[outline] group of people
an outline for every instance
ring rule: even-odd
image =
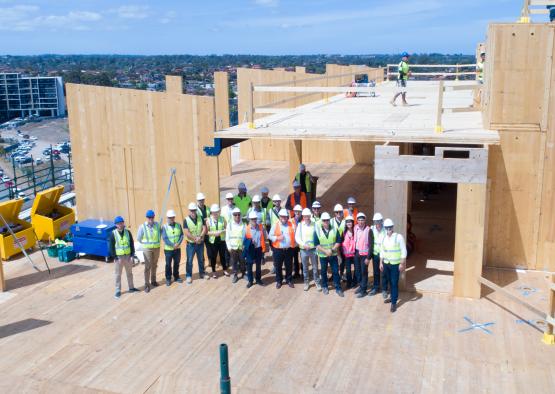
[[[175,220],[176,214],[172,209],[167,212],[167,223],[162,226],[156,221],[153,210],[146,211],[146,221],[138,228],[137,239],[143,252],[145,267],[145,293],[157,286],[156,271],[162,240],[164,244],[166,285],[170,286],[172,281],[182,283],[179,271],[182,243],[186,242],[186,283],[192,284],[193,261],[196,255],[200,279],[217,278],[218,257],[224,276],[230,276],[233,284],[246,277],[246,288],[256,285],[262,286],[262,265],[265,261],[265,256],[270,254],[274,264],[271,272],[275,277],[275,285],[278,290],[284,285],[294,288],[294,279],[302,277],[305,291],[309,291],[312,280],[317,290],[329,294],[328,280],[332,281],[337,295],[344,297],[343,280],[347,289],[355,289],[356,298],[382,293],[385,303],[391,303],[390,311],[395,312],[397,306],[399,274],[405,270],[407,251],[403,235],[394,232],[394,223],[377,212],[372,217],[372,223],[368,226],[366,214],[358,211],[356,198],[348,197],[346,209],[339,203],[333,207],[333,213],[324,212],[319,201],[311,201],[300,185],[306,178],[297,176],[293,183],[294,190],[284,202],[277,193],[270,199],[268,187],[261,188],[260,195],[248,196],[245,183],[239,183],[237,194],[227,193],[225,206],[221,207],[217,204],[206,206],[204,193],[197,193],[197,201],[188,205],[189,212],[182,225]],[[133,236],[119,215],[114,220],[116,227],[111,236],[112,253],[115,257],[116,298],[121,297],[121,273],[125,268],[130,292],[139,291],[133,286],[132,259],[135,253]],[[211,275],[205,271],[204,254],[205,246],[211,269]],[[369,284],[369,267],[373,270],[373,282]]]

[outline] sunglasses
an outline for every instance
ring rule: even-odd
[[[386,227],[384,228],[389,231],[389,230],[393,230],[393,227],[391,226]]]
[[[240,214],[236,213],[234,213],[233,216],[240,216]]]

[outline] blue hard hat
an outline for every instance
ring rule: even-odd
[[[155,217],[155,214],[153,210],[148,210],[146,213],[146,217],[148,218],[152,218]]]
[[[114,224],[121,223],[125,222],[124,221],[124,218],[121,216],[116,216],[114,220]]]
[[[402,52],[401,55],[403,57],[409,57],[409,54],[406,52]]]

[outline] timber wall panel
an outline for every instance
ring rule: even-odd
[[[149,92],[134,90],[67,84],[70,133],[74,152],[75,183],[78,213],[81,220],[88,217],[112,220],[115,215],[123,215],[132,230],[144,221],[144,214],[147,209],[154,209],[159,216],[165,214],[161,209],[169,180],[171,167],[176,168],[176,178],[181,198],[178,202],[176,188],[172,187],[168,208],[175,209],[181,221],[181,212],[186,213],[187,203],[194,200],[196,192],[203,191],[207,196],[208,202],[219,201],[218,168],[216,158],[205,156],[201,149],[212,142],[210,136],[213,129],[214,115],[214,99],[173,93]]]
[[[356,71],[361,74],[367,73],[370,79],[375,79],[379,82],[383,81],[383,68],[375,69],[363,66],[345,66],[328,64],[326,68],[326,74],[310,74],[302,71],[298,72],[278,70],[263,70],[239,68],[237,72],[238,102],[239,123],[243,123],[249,110],[249,89],[251,81],[255,85],[272,84],[282,82],[291,82],[292,87],[296,85],[296,80],[328,75],[338,75]],[[303,162],[310,163],[330,162],[334,163],[362,163],[369,164],[373,163],[374,144],[326,141],[303,141]],[[288,146],[287,141],[257,139],[241,143],[240,157],[245,160],[288,160]],[[298,97],[298,99],[276,106],[280,108],[291,108],[324,99],[328,96],[322,93],[307,95],[300,93],[281,93],[265,92],[254,94],[254,106],[267,105],[283,99]],[[324,79],[314,81],[300,82],[297,86],[346,86],[352,82],[352,76],[347,76],[328,80]],[[262,117],[258,115],[254,118]]]
[[[214,91],[216,111],[216,130],[227,129],[230,125],[229,94],[229,78],[227,72],[214,72],[214,83],[215,87]],[[225,148],[218,157],[219,171],[219,176],[229,176],[232,172],[231,148]]]

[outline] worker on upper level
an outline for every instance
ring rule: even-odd
[[[199,271],[199,279],[210,279],[207,275],[205,277],[204,260],[204,236],[207,234],[206,225],[202,218],[198,213],[198,207],[193,201],[188,206],[189,210],[189,214],[184,221],[183,226],[185,237],[187,241],[186,252],[187,256],[186,267],[186,280],[187,284],[192,284],[192,275],[193,259],[196,254]]]
[[[481,52],[480,57],[480,61],[477,62],[476,67],[476,71],[477,75],[476,78],[479,83],[482,84],[484,83],[484,69],[486,57],[486,53],[485,52]]]
[[[115,298],[118,299],[121,297],[121,276],[123,268],[125,268],[129,290],[129,293],[139,292],[134,286],[133,281],[132,266],[133,268],[132,258],[135,254],[134,243],[133,238],[130,231],[125,228],[125,223],[123,217],[118,216],[114,220],[116,228],[111,232],[109,244],[110,244],[111,255],[115,257],[114,263],[115,271],[115,285],[116,289],[115,294]]]
[[[247,188],[245,183],[241,182],[238,186],[238,194],[234,198],[234,203],[236,207],[240,210],[242,218],[246,221],[247,214],[252,202],[252,198],[247,193]]]
[[[409,77],[411,73],[409,65],[409,54],[406,52],[401,53],[402,59],[398,66],[398,75],[397,84],[398,90],[391,101],[392,106],[396,106],[396,99],[400,96],[402,97],[402,101],[403,105],[408,105],[406,98],[406,94],[407,82]]]
[[[296,205],[300,205],[304,210],[308,205],[306,193],[301,190],[301,184],[296,179],[293,183],[294,192],[289,195],[287,199],[285,208],[289,211],[291,217],[295,216],[293,210]]]
[[[184,239],[183,231],[181,225],[175,221],[176,214],[174,210],[167,210],[167,223],[162,228],[162,239],[164,240],[165,268],[165,273],[166,285],[170,287],[172,274],[175,282],[182,283],[179,273],[179,269],[181,254],[181,245]],[[173,263],[173,271],[172,268],[172,261]]]
[[[400,273],[406,270],[406,260],[407,252],[405,242],[402,235],[394,232],[394,224],[392,220],[388,218],[384,222],[386,234],[382,241],[380,251],[380,270],[386,275],[386,279],[390,288],[391,293],[391,297],[384,300],[384,303],[391,303],[390,311],[395,313],[398,297],[398,285]]]
[[[552,23],[555,21],[555,5],[547,5],[546,7],[549,11],[549,18]]]
[[[307,171],[305,164],[300,164],[299,171],[296,175],[294,180],[296,180],[301,186],[301,191],[305,193],[307,197],[307,206],[309,206],[315,198],[312,194],[313,189],[313,185],[315,186],[317,182],[318,177],[313,177],[311,173]]]
[[[156,279],[156,274],[160,251],[161,232],[159,223],[155,221],[155,214],[153,210],[148,210],[146,213],[146,221],[138,228],[137,240],[141,245],[142,250],[145,262],[144,267],[144,274],[145,286],[144,290],[147,294],[152,287],[158,286]]]

